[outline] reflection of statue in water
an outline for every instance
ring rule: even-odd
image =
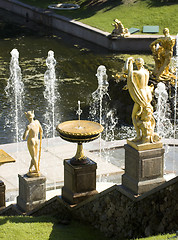
[[[123,24],[117,19],[115,19],[113,24],[112,22],[112,25],[116,28],[112,31],[111,36],[112,38],[123,37],[129,37],[130,35],[130,34],[127,28],[124,28]]]
[[[27,111],[29,112],[25,112],[25,114],[30,123],[29,124],[26,128],[25,133],[24,131],[23,139],[25,140],[28,134],[27,144],[31,157],[31,162],[29,170],[30,171],[26,174],[30,177],[35,177],[40,176],[39,166],[40,162],[41,153],[41,149],[42,135],[43,131],[39,121],[33,119],[34,117],[34,111]],[[40,132],[40,140],[39,155],[39,159],[37,163],[38,148],[39,142],[38,135]],[[33,166],[35,170],[32,170]]]
[[[153,76],[158,80],[171,80],[171,78],[173,79],[176,77],[169,71],[169,67],[173,53],[173,48],[175,44],[175,39],[170,36],[168,28],[164,28],[163,32],[164,36],[164,37],[159,38],[150,44],[150,47],[152,51],[153,57],[155,61],[155,67],[153,71]]]
[[[126,60],[126,62],[124,68],[125,72],[128,72],[127,82],[127,86],[130,94],[135,104],[134,105],[132,113],[132,118],[133,124],[136,130],[137,135],[135,139],[133,140],[134,142],[143,143],[150,143],[159,141],[159,137],[158,136],[154,131],[155,125],[155,121],[153,117],[153,108],[151,104],[152,98],[153,85],[149,86],[148,87],[149,76],[149,72],[144,67],[144,60],[141,58],[135,60],[136,65],[138,70],[133,70],[133,65],[134,59],[131,57]]]

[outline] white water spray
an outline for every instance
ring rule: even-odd
[[[176,117],[177,113],[177,88],[178,72],[178,33],[176,36],[176,71],[175,86],[175,90],[174,105],[174,139],[176,139],[177,121],[177,115]],[[175,147],[176,147],[174,143],[174,147],[173,162],[173,173],[175,170],[175,166],[176,156]]]
[[[108,93],[108,88],[109,84],[107,80],[108,78],[107,74],[106,73],[106,67],[102,65],[100,65],[97,70],[96,76],[98,81],[98,88],[92,94],[92,103],[90,109],[90,115],[93,121],[97,121],[102,125],[104,126],[104,130],[103,137],[102,137],[104,140],[101,147],[101,136],[100,139],[100,158],[102,154],[101,151],[104,153],[103,156],[105,160],[109,162],[110,160],[110,152],[106,150],[107,146],[106,142],[109,141],[113,141],[114,139],[114,133],[115,127],[118,121],[117,116],[116,118],[114,109],[110,109],[109,107],[110,97]]]
[[[48,53],[48,58],[47,56],[46,63],[47,69],[44,75],[44,81],[45,87],[44,96],[47,101],[46,111],[45,116],[45,129],[46,135],[48,138],[51,137],[55,138],[55,127],[56,123],[55,116],[55,107],[56,101],[59,96],[59,95],[56,90],[56,76],[55,71],[56,61],[54,57],[54,53],[51,49]]]
[[[10,69],[10,76],[6,87],[5,90],[7,96],[7,100],[9,105],[9,111],[6,118],[6,127],[10,127],[11,132],[15,133],[15,142],[18,142],[22,140],[22,136],[24,128],[22,126],[22,122],[23,122],[21,118],[23,115],[22,110],[23,100],[23,96],[24,86],[22,80],[21,67],[20,69],[19,62],[19,53],[17,49],[13,49],[10,53],[11,54]]]
[[[172,123],[171,123],[170,119],[171,113],[169,103],[167,102],[168,98],[168,93],[167,93],[165,84],[161,82],[160,81],[157,85],[157,87],[155,90],[155,96],[157,99],[156,112],[155,110],[154,115],[156,122],[156,127],[158,135],[164,138],[168,138],[173,137],[173,132],[174,132]]]
[[[106,73],[106,67],[102,65],[100,65],[97,70],[96,76],[98,81],[98,88],[92,94],[92,104],[90,110],[90,114],[92,118],[92,120],[97,121],[99,121],[100,124],[104,124],[103,117],[103,113],[105,110],[103,104],[104,97],[105,98],[110,99],[108,92],[107,93],[109,84],[107,80],[108,77]]]

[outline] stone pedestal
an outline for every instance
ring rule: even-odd
[[[17,198],[17,203],[20,208],[26,212],[33,210],[36,207],[46,201],[46,178],[43,176],[31,178],[29,177],[25,174],[26,175],[18,175],[19,179],[19,195]]]
[[[70,160],[64,160],[64,186],[62,189],[62,198],[67,202],[71,204],[76,204],[84,200],[93,195],[97,194],[96,187],[96,171],[97,165],[94,161],[90,160],[88,164],[84,165],[72,165],[70,164]]]
[[[0,180],[0,208],[3,207],[5,207],[5,187],[4,182]]]
[[[164,163],[164,150],[162,147],[153,149],[142,150],[138,150],[127,144],[124,146],[125,150],[125,173],[122,177],[122,185],[132,191],[135,195],[141,194],[150,190],[165,182],[164,177],[163,179]]]

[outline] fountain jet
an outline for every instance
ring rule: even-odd
[[[22,78],[21,69],[19,65],[19,53],[17,49],[13,49],[10,53],[11,54],[10,69],[10,76],[6,87],[5,90],[10,111],[8,113],[6,119],[6,127],[10,127],[11,132],[15,133],[15,142],[18,142],[22,140],[23,129],[22,124],[21,117],[23,114],[22,110],[23,106],[23,97],[24,85],[22,81]]]
[[[54,53],[51,49],[49,52],[48,50],[48,56],[46,60],[46,63],[47,69],[44,75],[44,82],[45,86],[44,97],[46,99],[47,103],[45,116],[45,129],[46,135],[48,138],[51,137],[55,137],[55,113],[55,105],[56,101],[59,96],[59,95],[56,90],[56,76],[55,71],[56,61],[54,57]]]

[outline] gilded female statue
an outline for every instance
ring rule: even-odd
[[[128,73],[127,81],[127,85],[130,95],[134,101],[134,105],[132,113],[132,121],[134,126],[136,130],[137,135],[135,139],[133,140],[134,142],[145,143],[149,143],[154,142],[159,140],[159,138],[155,132],[154,134],[155,122],[155,121],[153,117],[153,108],[151,104],[152,99],[153,85],[149,86],[148,87],[149,76],[149,72],[144,67],[144,61],[141,57],[135,60],[131,57],[126,60],[126,62],[124,68],[126,70],[124,71]],[[137,67],[137,70],[133,70],[133,65],[134,61]]]
[[[41,147],[42,137],[43,131],[40,123],[38,120],[34,120],[34,111],[27,111],[29,112],[25,112],[25,114],[29,122],[24,133],[23,137],[24,141],[27,137],[28,135],[27,143],[28,149],[31,156],[31,163],[29,168],[29,172],[26,174],[30,177],[35,177],[40,176],[39,166],[40,162],[41,152]],[[39,154],[39,158],[37,161],[38,149],[39,141],[38,136],[40,133],[40,141]],[[34,170],[31,169],[34,167]]]

